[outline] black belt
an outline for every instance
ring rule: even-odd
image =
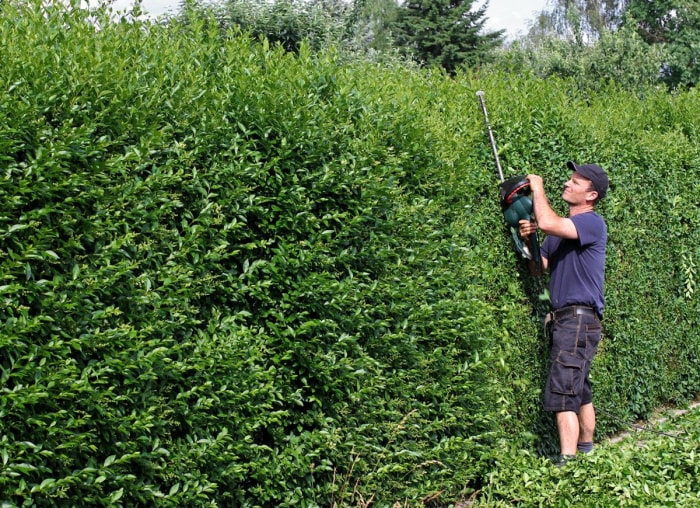
[[[585,306],[576,305],[572,305],[552,311],[552,315],[554,319],[560,319],[566,317],[575,317],[583,315],[593,317],[599,317],[597,311],[591,307]]]

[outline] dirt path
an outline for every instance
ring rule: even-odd
[[[604,442],[613,444],[621,441],[633,434],[647,431],[647,429],[663,423],[668,420],[669,416],[664,416],[669,414],[674,417],[682,415],[700,406],[700,396],[690,403],[687,409],[679,409],[665,408],[658,411],[662,416],[653,416],[649,420],[636,422],[630,425],[632,429],[618,433],[604,440]]]

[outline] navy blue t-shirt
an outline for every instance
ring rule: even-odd
[[[554,236],[546,237],[541,248],[541,255],[547,259],[550,276],[549,288],[551,309],[557,309],[571,305],[582,305],[594,307],[602,318],[604,303],[603,287],[605,267],[605,256],[607,240],[607,227],[603,218],[594,212],[587,212],[570,217],[576,227],[578,239],[565,239]]]

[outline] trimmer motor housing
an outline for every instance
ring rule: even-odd
[[[529,180],[525,176],[519,175],[510,178],[502,182],[500,186],[500,202],[505,219],[511,228],[511,232],[516,248],[524,258],[538,262],[540,258],[539,243],[536,233],[532,234],[529,239],[530,249],[525,245],[518,233],[519,223],[520,220],[531,220],[533,212],[533,203],[530,197],[531,192]]]
[[[530,194],[530,182],[523,176],[516,176],[503,181],[500,186],[500,203],[508,224],[514,227],[518,227],[521,219],[529,219],[533,211],[532,201],[529,196]]]

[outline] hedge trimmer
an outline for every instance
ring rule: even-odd
[[[525,258],[535,263],[539,271],[541,263],[539,241],[537,233],[532,233],[528,239],[529,246],[524,244],[518,233],[520,220],[532,220],[533,212],[533,204],[530,195],[530,181],[523,175],[515,176],[504,180],[504,178],[493,133],[489,121],[483,91],[477,91],[482,111],[500,182],[500,204],[506,221],[509,226],[516,251]]]

